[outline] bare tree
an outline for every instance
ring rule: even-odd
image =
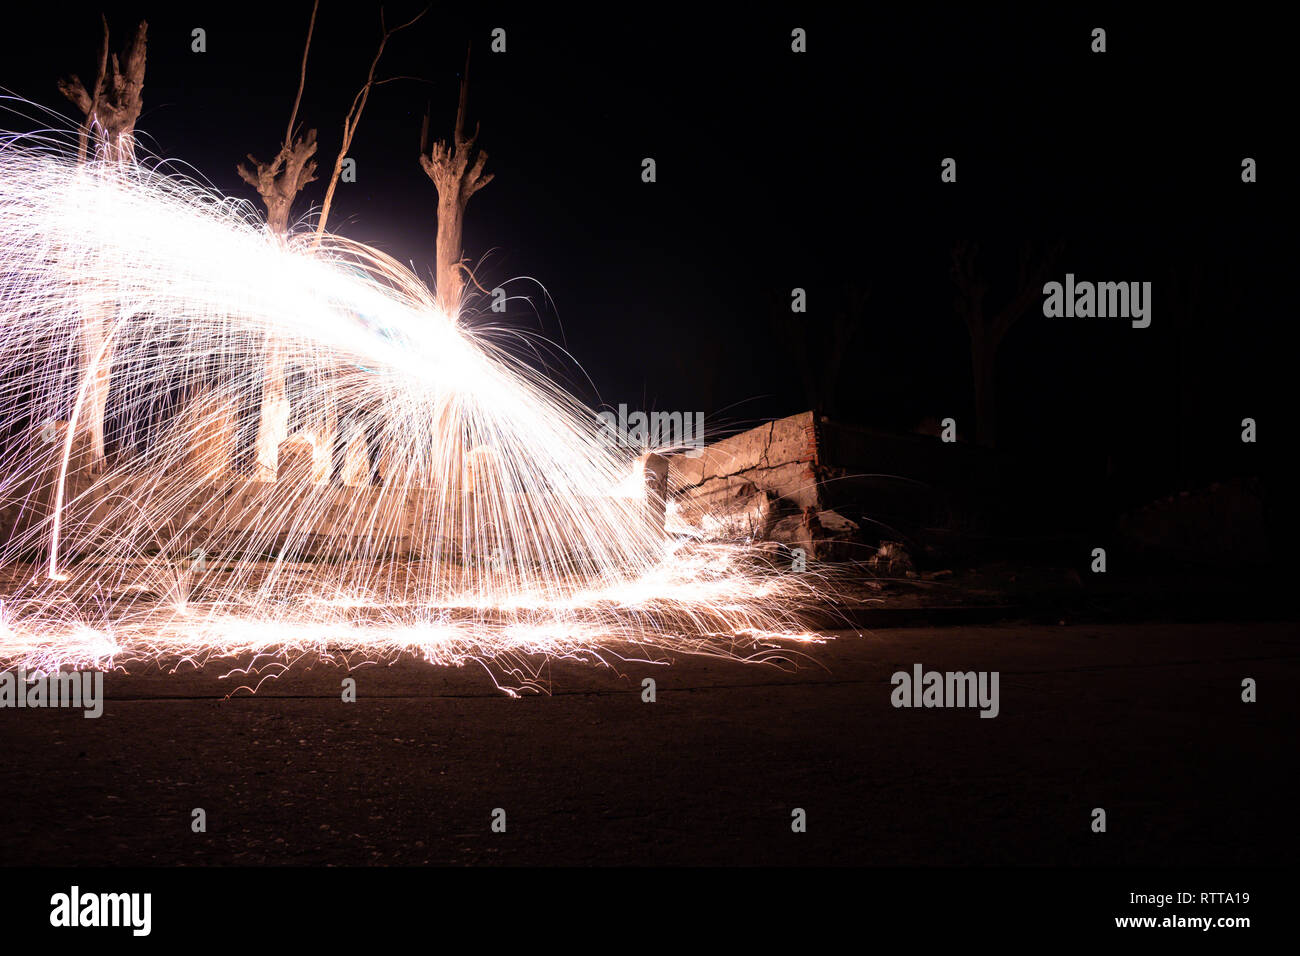
[[[323,236],[332,204],[334,193],[340,178],[343,164],[351,147],[356,130],[372,89],[401,77],[392,77],[377,81],[375,75],[388,41],[392,36],[416,23],[428,12],[427,8],[408,21],[394,28],[387,28],[384,10],[380,8],[381,29],[381,40],[372,62],[365,82],[354,98],[352,105],[344,119],[342,140],[328,184],[317,227],[315,241],[318,245]]]
[[[317,0],[313,6],[300,69],[300,82],[280,149],[271,161],[263,162],[248,154],[249,166],[241,163],[237,168],[239,175],[257,190],[266,206],[268,227],[281,241],[287,240],[292,205],[304,187],[314,181],[317,164],[313,158],[317,148],[317,132],[313,128],[298,136],[295,126],[303,92],[310,47],[319,4]],[[290,411],[285,379],[285,359],[283,348],[268,336],[263,351],[263,376],[258,423],[253,454],[253,470],[259,465],[273,476],[277,466],[279,445],[288,437]],[[246,452],[238,447],[237,454],[241,456]]]
[[[300,83],[280,150],[270,162],[261,162],[248,153],[251,168],[241,163],[237,168],[239,175],[257,190],[267,208],[267,221],[272,232],[279,236],[286,236],[292,204],[303,188],[315,180],[316,163],[313,159],[317,145],[315,128],[300,136],[295,135],[295,124],[305,84],[306,69],[319,1],[315,1],[312,12],[300,70]]]
[[[305,83],[306,70],[319,4],[316,0],[312,12],[300,70],[300,83],[280,150],[271,161],[263,162],[248,154],[249,165],[239,164],[239,175],[257,190],[267,208],[268,227],[277,236],[287,238],[293,203],[304,188],[316,179],[317,130],[311,128],[299,136],[295,126]],[[285,378],[285,357],[281,348],[268,338],[264,355],[263,381],[254,457],[254,470],[260,465],[264,477],[276,471],[279,445],[289,436],[290,403]],[[370,66],[366,81],[356,96],[344,120],[341,144],[332,169],[312,245],[318,245],[324,234],[336,188],[371,89],[390,80],[376,80],[375,74],[388,41],[393,35],[417,22],[427,10],[397,27],[389,29],[381,7],[381,41]],[[327,443],[332,424],[324,421],[320,438]]]
[[[105,171],[134,162],[134,129],[142,107],[142,95],[146,58],[147,22],[141,20],[119,59],[118,53],[110,53],[110,33],[106,17],[101,16],[103,32],[95,79],[90,91],[76,74],[57,82],[58,90],[83,113],[78,152],[80,163],[85,163],[91,150],[103,162]],[[90,436],[90,471],[101,472],[106,464],[105,417],[110,389],[113,348],[110,333],[113,305],[106,301],[102,290],[88,289],[81,309],[80,392],[82,397],[78,428]]]
[[[464,213],[470,197],[489,183],[494,175],[483,173],[488,154],[475,147],[480,128],[477,123],[472,135],[466,135],[469,56],[467,52],[465,69],[461,79],[457,114],[452,141],[429,142],[429,117],[426,111],[421,132],[420,164],[435,185],[438,195],[435,282],[439,304],[447,315],[454,315],[459,308],[463,286],[462,237]]]
[[[238,167],[239,175],[257,190],[267,208],[267,221],[271,231],[280,236],[287,236],[292,205],[303,188],[315,180],[316,163],[312,158],[317,148],[317,130],[309,129],[303,134],[285,141],[285,145],[272,161],[261,162],[249,154],[248,159],[253,164],[251,168],[241,163]]]
[[[427,110],[422,124],[419,160],[421,166],[433,182],[438,194],[436,245],[435,290],[439,306],[446,316],[455,316],[459,310],[463,288],[462,235],[464,214],[469,198],[491,181],[494,175],[483,173],[488,154],[475,148],[480,127],[476,124],[473,135],[466,135],[469,55],[467,50],[465,69],[460,82],[457,114],[451,142],[443,140],[433,143],[429,142],[429,116]],[[451,435],[451,446],[443,451],[453,473],[447,488],[452,500],[461,495],[460,474],[465,470],[467,435],[449,425],[457,413],[449,395],[440,400],[436,413],[440,424],[440,434]],[[459,513],[462,542],[470,532],[472,517],[463,507]]]
[[[110,33],[106,17],[101,15],[103,34],[95,82],[89,92],[78,76],[73,75],[58,82],[58,90],[81,111],[84,117],[79,141],[79,159],[85,161],[92,139],[103,158],[111,162],[127,163],[134,159],[134,128],[142,107],[142,93],[145,68],[147,22],[141,20],[119,59],[118,53],[110,53]]]
[[[984,302],[990,288],[978,269],[979,243],[960,239],[953,247],[950,275],[958,291],[954,307],[965,323],[970,337],[976,411],[976,439],[979,444],[992,448],[996,439],[996,362],[998,350],[1008,331],[1025,313],[1039,295],[1048,272],[1053,268],[1064,246],[1061,241],[1036,249],[1037,244],[1031,241],[1023,244],[1019,250],[1017,279],[1012,296],[999,310],[987,310]]]

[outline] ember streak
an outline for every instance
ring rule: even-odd
[[[438,663],[499,662],[506,693],[536,688],[517,655],[599,656],[602,642],[655,640],[682,649],[750,657],[783,640],[810,640],[795,611],[820,591],[819,575],[792,575],[746,544],[665,534],[664,487],[647,487],[645,476],[666,475],[666,466],[608,443],[601,418],[440,301],[413,273],[376,249],[339,238],[286,243],[246,219],[206,187],[141,166],[77,165],[67,145],[14,136],[0,152],[0,430],[22,436],[0,460],[0,493],[27,504],[0,549],[0,565],[15,566],[39,554],[45,572],[14,580],[0,623],[0,660],[50,670],[180,655],[257,651],[288,659],[305,649],[356,648],[376,658],[410,653]],[[237,455],[243,389],[281,367],[292,370],[291,435],[254,464]],[[364,435],[336,439],[360,407],[369,410]],[[110,422],[148,425],[128,442]]]

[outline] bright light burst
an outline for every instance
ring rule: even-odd
[[[798,610],[815,598],[813,576],[774,571],[749,545],[669,538],[630,476],[633,458],[608,444],[594,413],[466,318],[445,315],[417,275],[375,249],[333,235],[314,248],[309,237],[276,238],[241,204],[188,179],[141,166],[77,165],[64,149],[16,137],[0,137],[0,488],[8,537],[0,548],[0,664],[44,669],[253,656],[251,687],[304,654],[388,661],[408,653],[442,665],[483,661],[506,691],[536,687],[531,659],[558,655],[600,661],[627,654],[625,646],[762,658],[777,641],[815,639],[798,624]]]

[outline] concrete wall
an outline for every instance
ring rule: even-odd
[[[752,507],[750,500],[757,494],[765,495],[777,505],[775,511],[821,510],[822,505],[818,477],[819,460],[817,426],[812,412],[805,412],[765,424],[707,446],[697,458],[682,454],[669,456],[669,488],[689,524],[701,513],[724,513],[732,509]]]

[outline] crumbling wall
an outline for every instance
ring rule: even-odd
[[[704,447],[701,453],[670,455],[669,487],[675,505],[671,528],[716,538],[745,538],[777,541],[820,557],[852,557],[850,543],[857,541],[858,525],[827,509],[824,480],[829,471],[823,459],[819,424],[813,412],[808,411],[767,423]]]
[[[712,502],[733,500],[740,494],[761,490],[799,510],[820,505],[817,475],[818,447],[815,417],[810,411],[767,423],[709,445],[692,455],[686,453],[670,456],[669,489],[683,501],[706,507]]]

